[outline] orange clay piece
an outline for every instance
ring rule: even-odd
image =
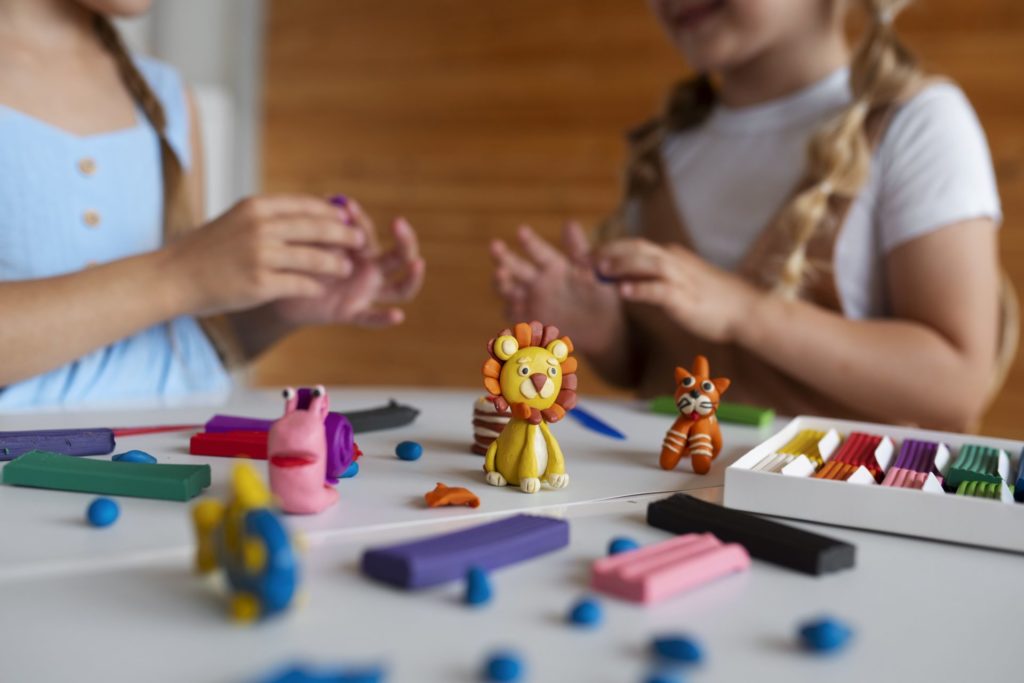
[[[449,487],[439,481],[434,490],[425,494],[424,497],[429,507],[434,507],[464,505],[473,508],[479,507],[480,503],[479,498],[466,488],[458,487]]]

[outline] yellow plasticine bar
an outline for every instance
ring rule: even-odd
[[[803,455],[818,467],[821,467],[823,460],[818,447],[819,442],[824,438],[826,432],[814,430],[802,430],[777,452],[779,453],[797,455]]]

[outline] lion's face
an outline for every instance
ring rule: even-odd
[[[497,339],[494,345],[494,351],[504,362],[500,376],[502,394],[509,403],[523,403],[533,408],[543,410],[549,408],[555,401],[561,388],[562,380],[561,362],[565,360],[570,352],[568,347],[562,340],[555,340],[546,347],[531,346],[519,349],[519,343],[514,336],[502,336]]]

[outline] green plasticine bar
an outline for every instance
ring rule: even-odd
[[[998,449],[975,444],[968,444],[961,447],[957,457],[947,474],[944,486],[949,490],[956,490],[964,481],[977,481],[998,484],[1003,481],[1002,477],[999,472],[999,464],[1001,453]]]
[[[180,501],[187,501],[197,495],[212,482],[209,465],[183,465],[119,462],[84,458],[43,451],[31,451],[4,466],[2,476],[3,484],[59,490]]]
[[[770,427],[775,418],[774,410],[744,404],[725,402],[721,402],[716,413],[719,421],[729,423],[749,425],[761,428]],[[670,396],[660,396],[653,399],[650,404],[650,410],[655,413],[675,416],[679,414],[674,398]]]

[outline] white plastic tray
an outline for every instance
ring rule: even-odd
[[[1011,477],[1016,474],[1024,442],[973,435],[957,434],[819,417],[800,416],[788,423],[782,430],[747,453],[726,469],[725,478],[724,505],[731,508],[816,522],[1024,553],[1024,503],[1006,503],[995,500],[876,485],[869,485],[751,470],[761,459],[781,448],[801,430],[838,431],[844,438],[852,432],[858,431],[890,438],[895,442],[897,450],[904,439],[919,439],[947,444],[955,455],[963,444],[979,444],[1003,449],[1009,456]]]

